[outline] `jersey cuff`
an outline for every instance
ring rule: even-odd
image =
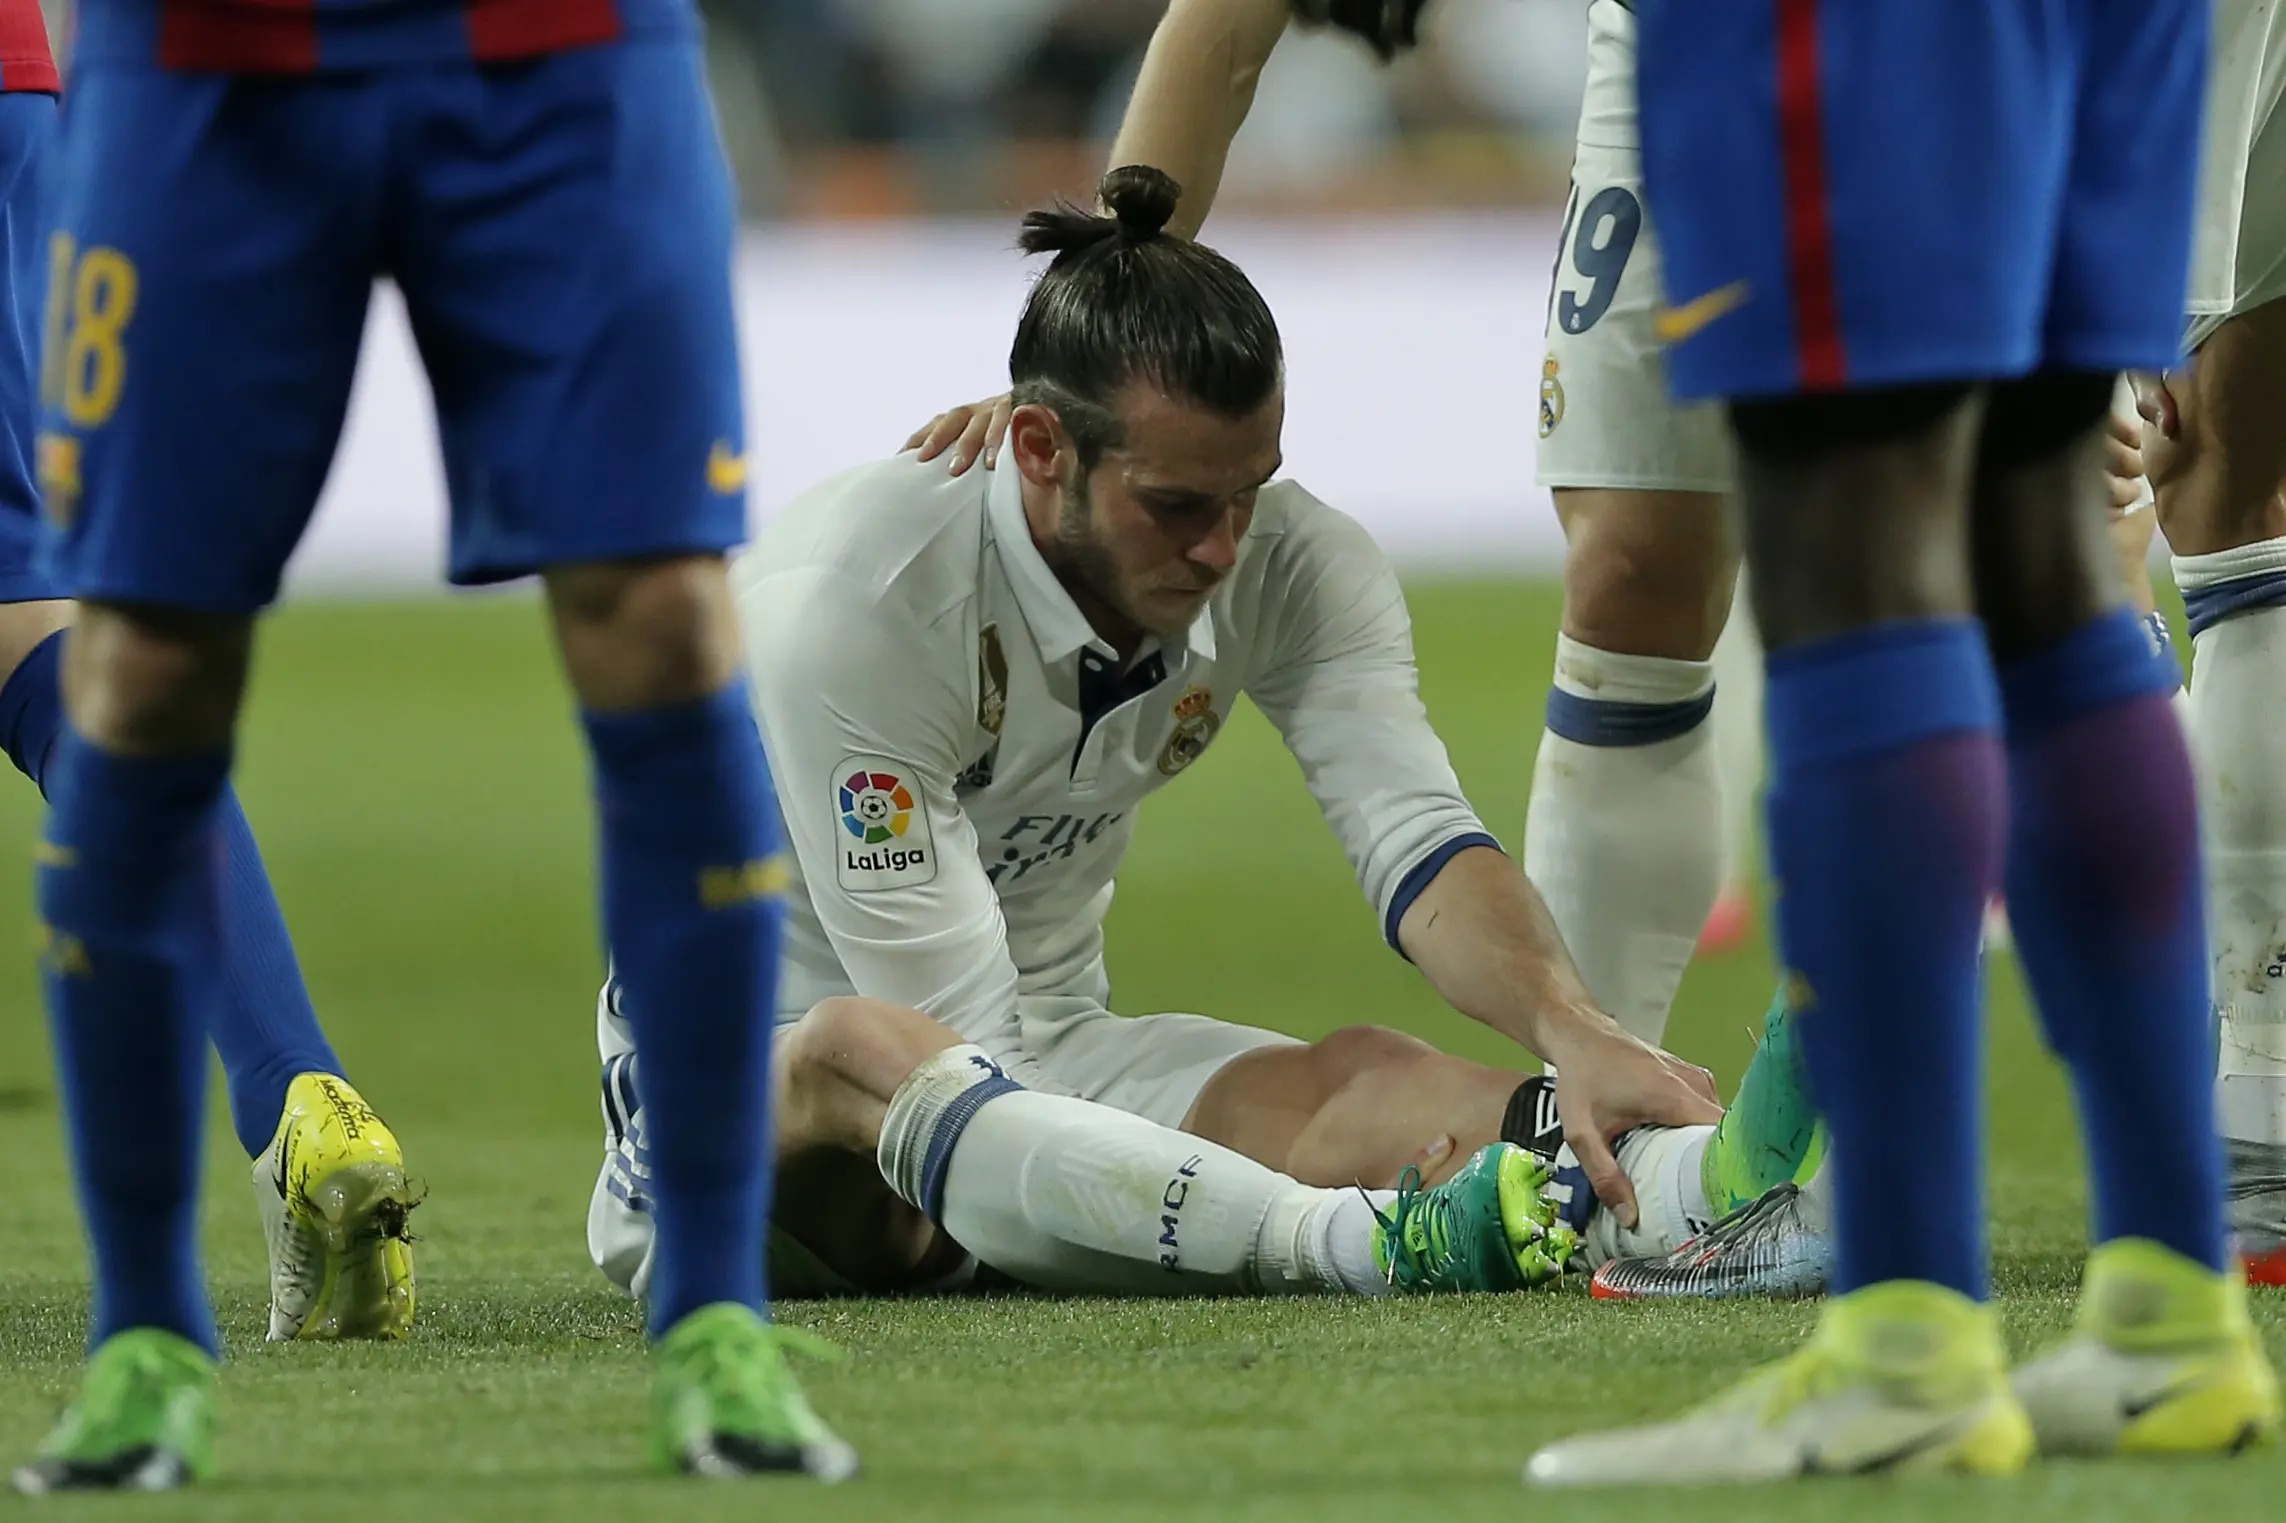
[[[1455,855],[1467,849],[1480,846],[1501,850],[1499,842],[1490,834],[1479,830],[1448,838],[1412,867],[1401,881],[1387,908],[1384,923],[1385,938],[1391,948],[1405,955],[1399,940],[1399,927],[1406,912]]]

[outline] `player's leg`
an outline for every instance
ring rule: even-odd
[[[0,362],[0,557],[0,750],[39,787],[63,727],[60,671],[63,632],[72,610],[55,579],[36,563],[40,504],[34,473],[38,407],[35,373],[50,261],[45,205],[58,128],[56,102],[46,95],[16,94],[0,98]],[[234,799],[225,797],[222,860],[227,993],[216,1009],[213,1035],[230,1083],[234,1121],[250,1156],[262,1152],[278,1129],[288,1084],[297,1074],[315,1071],[339,1076],[340,1065],[318,1024],[256,846]]]
[[[1715,680],[1709,657],[1725,620],[1737,555],[1721,502],[1732,481],[1731,452],[1716,408],[1677,406],[1667,395],[1655,324],[1660,278],[1659,250],[1644,208],[1634,102],[1634,16],[1616,0],[1598,0],[1590,9],[1588,80],[1578,135],[1572,196],[1557,252],[1540,385],[1538,479],[1552,489],[1567,539],[1564,617],[1528,806],[1524,862],[1596,1000],[1629,1030],[1656,1042],[1720,884],[1722,812],[1709,714]]]
[[[246,92],[228,80],[91,68],[78,76],[62,152],[43,386],[42,487],[59,524],[58,575],[83,603],[63,653],[66,724],[44,779],[52,802],[37,877],[47,992],[75,1169],[96,1267],[95,1358],[85,1395],[19,1482],[35,1487],[180,1483],[206,1466],[203,1374],[215,1342],[196,1250],[196,1195],[209,1023],[221,990],[220,892],[211,858],[255,612],[267,602],[322,483],[347,397],[371,269],[352,103],[296,90]]]
[[[1709,494],[1574,487],[1557,490],[1556,502],[1566,530],[1565,609],[1527,815],[1525,865],[1599,1004],[1635,1034],[1660,1042],[1675,994],[1721,886],[1724,802],[1715,744],[1713,650],[1727,613],[1737,560],[1721,499]]]
[[[1538,1078],[1450,1057],[1411,1035],[1375,1025],[1348,1027],[1306,1044],[1199,1016],[1162,1015],[1114,1019],[1101,1027],[1104,1038],[1138,1059],[1203,1068],[1211,1074],[1180,1118],[1181,1126],[1316,1186],[1388,1188],[1429,1150],[1438,1149],[1440,1161],[1422,1170],[1432,1182],[1457,1170],[1478,1148],[1502,1138],[1511,1111],[1525,1128],[1533,1122],[1532,1096],[1547,1086]],[[1066,1037],[1054,1050],[1064,1073],[1092,1030]],[[1133,1067],[1132,1060],[1104,1051],[1085,1062],[1091,1072]],[[1100,1097],[1129,1109],[1146,1109],[1109,1095]]]
[[[212,1009],[211,1035],[224,1066],[236,1129],[253,1162],[254,1186],[272,1260],[272,1336],[402,1336],[412,1313],[412,1264],[401,1228],[346,1261],[307,1236],[300,1199],[344,1188],[351,1179],[378,1180],[393,1212],[403,1199],[403,1157],[394,1137],[341,1077],[341,1065],[319,1026],[258,848],[235,796],[226,788],[217,815],[222,994]],[[11,422],[0,441],[0,746],[21,771],[42,789],[64,725],[60,662],[71,609],[56,578],[35,563],[39,498],[32,479],[36,409],[33,363],[50,259],[44,226],[44,185],[56,128],[54,104],[44,96],[0,96],[0,313],[0,410]],[[67,500],[76,485],[66,478],[57,488]],[[299,1079],[302,1097],[289,1105],[288,1092]],[[281,1193],[277,1182],[290,1173],[294,1187]],[[342,1125],[343,1106],[357,1119]]]
[[[2048,1452],[2223,1450],[2275,1435],[2280,1419],[2277,1389],[2246,1316],[2242,1276],[2227,1261],[2207,1022],[2208,976],[2192,766],[2171,701],[2173,672],[2162,670],[2122,589],[2104,527],[2101,405],[2110,381],[2101,373],[2036,377],[1996,393],[1978,485],[1978,570],[2002,686],[2014,815],[2006,886],[2016,944],[2050,1040],[2072,1069],[2090,1164],[2094,1243],[2076,1339],[2024,1370],[2018,1382]]]
[[[2174,674],[2153,661],[2102,541],[2103,496],[2091,463],[2102,431],[2085,423],[2097,377],[2051,374],[2000,391],[1980,477],[1978,570],[2007,710],[2013,810],[2008,888],[2017,945],[2052,1043],[2071,1065],[2090,1165],[2093,1247],[2074,1337],[2021,1372],[2018,1383],[2047,1452],[2229,1452],[2278,1436],[2280,1391],[2246,1313],[2244,1279],[2226,1245],[2209,1028],[2207,951],[2192,769],[2169,694]],[[2080,136],[2054,270],[2045,346],[2051,367],[2100,371],[2163,366],[2180,334],[2179,317],[2161,298],[2184,288],[2193,197],[2186,173],[2201,132],[2208,7],[2106,3],[2089,7],[2103,41],[2091,54],[2075,117]],[[2132,279],[2115,265],[2130,249],[2145,263]]]
[[[1671,373],[1683,394],[1731,397],[1756,616],[1765,647],[1772,778],[1767,810],[1779,929],[1812,1086],[1832,1126],[1838,1266],[1818,1338],[1793,1360],[1677,1424],[1562,1444],[1534,1458],[1533,1476],[1549,1482],[1785,1477],[1827,1467],[2016,1470],[2030,1455],[2030,1432],[2001,1375],[2005,1351],[1983,1295],[1978,942],[2004,839],[1997,693],[1971,601],[1966,515],[1980,408],[1969,382],[2019,368],[2038,352],[2043,307],[2036,262],[2006,251],[2047,246],[2066,151],[2049,128],[2062,111],[2070,71],[2041,65],[2051,40],[2008,6],[1979,12],[1972,27],[1918,4],[1699,6],[1644,0],[1640,73],[1648,190],[1661,215],[1673,295]],[[1919,299],[1929,279],[1946,283],[1944,304]]]
[[[2075,1070],[2096,1184],[2096,1238],[2148,1237],[2215,1269],[2222,1264],[2219,1157],[2212,1136],[2200,879],[2190,766],[2166,678],[2122,584],[2108,530],[2108,501],[2101,465],[2112,379],[2108,372],[2052,372],[1996,388],[1987,418],[1977,485],[1976,560],[1979,594],[2002,687],[2014,810],[2007,889],[2018,947],[2050,1037]]]
[[[768,1212],[769,1054],[779,928],[776,807],[748,705],[722,553],[745,537],[743,424],[730,284],[733,200],[694,45],[664,37],[575,52],[509,68],[440,69],[420,77],[399,143],[402,189],[392,260],[434,390],[454,511],[452,577],[466,584],[544,571],[551,617],[589,745],[599,817],[603,928],[642,1052],[656,1254],[648,1305],[656,1357],[653,1458],[664,1466],[708,1473],[795,1470],[837,1480],[854,1459],[802,1402],[765,1309],[762,1249]]]
[[[1012,1050],[1007,1065],[918,1013],[863,1000],[842,1000],[815,1009],[788,1039],[787,1131],[823,1135],[845,1150],[874,1137],[880,1169],[895,1191],[985,1264],[1041,1288],[1115,1294],[1275,1293],[1322,1289],[1374,1295],[1394,1290],[1515,1289],[1556,1273],[1571,1246],[1538,1199],[1545,1175],[1520,1149],[1489,1150],[1475,1170],[1430,1191],[1367,1192],[1311,1187],[1218,1144],[1124,1109],[1064,1093],[1051,1060]]]
[[[1068,1093],[1034,1055],[1010,1047],[998,1057],[917,1011],[861,998],[825,1000],[781,1034],[775,1069],[778,1168],[772,1251],[802,1262],[823,1289],[874,1293],[913,1290],[941,1282],[968,1255],[1037,1288],[1089,1294],[1162,1295],[1512,1289],[1555,1273],[1570,1245],[1535,1199],[1545,1175],[1520,1155],[1490,1160],[1469,1184],[1397,1193],[1314,1188],[1172,1126]],[[647,1123],[624,1023],[605,1013],[607,1112],[617,1140],[590,1212],[590,1250],[617,1282],[640,1293],[647,1282]]]
[[[1468,1171],[1488,1148],[1509,1144],[1535,1152],[1551,1175],[1546,1197],[1572,1231],[1601,1243],[1601,1254],[1666,1252],[1712,1218],[1700,1165],[1715,1127],[1641,1128],[1619,1139],[1617,1155],[1637,1189],[1638,1224],[1624,1230],[1604,1211],[1563,1142],[1553,1083],[1545,1076],[1500,1069],[1443,1053],[1417,1037],[1385,1027],[1350,1026],[1308,1045],[1200,1015],[1170,1014],[1123,1018],[1103,1013],[1064,1023],[1038,1050],[1057,1080],[1092,1099],[1176,1125],[1314,1186],[1379,1188],[1398,1184],[1410,1168],[1434,1185]]]
[[[2175,439],[2157,446],[2154,487],[2190,624],[2197,668],[2185,715],[2199,766],[2210,892],[2210,977],[2220,1025],[2220,1111],[2234,1177],[2233,1224],[2253,1278],[2286,1284],[2286,731],[2276,721],[2286,710],[2286,431],[2278,428],[2275,399],[2286,392],[2286,300],[2274,300],[2222,320],[2168,386],[2175,407]],[[2286,130],[2264,135],[2278,142],[2269,158],[2286,157]],[[2286,267],[2286,242],[2272,253]],[[2286,209],[2265,222],[2275,231]]]

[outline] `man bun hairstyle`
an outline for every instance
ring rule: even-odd
[[[1282,343],[1267,304],[1243,272],[1213,249],[1164,231],[1182,195],[1179,185],[1160,169],[1135,164],[1111,170],[1098,185],[1101,214],[1062,201],[1024,217],[1018,245],[1026,253],[1054,256],[1028,295],[1010,357],[1011,394],[1016,405],[1043,404],[1055,411],[1074,441],[1083,469],[1092,469],[1103,453],[1122,442],[1112,398],[1131,381],[1143,380],[1177,399],[1230,418],[1247,416],[1268,401],[1282,380]]]

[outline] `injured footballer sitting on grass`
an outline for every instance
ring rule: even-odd
[[[1812,1165],[1816,1129],[1781,1018],[1727,1120],[1706,1074],[1628,1035],[1591,1003],[1539,897],[1471,811],[1419,698],[1406,609],[1393,571],[1361,527],[1278,476],[1283,402],[1282,343],[1263,298],[1229,260],[1162,231],[1180,192],[1160,171],[1127,167],[1105,178],[1102,217],[1067,207],[1026,218],[1022,248],[1055,257],[1030,294],[1010,357],[1016,409],[999,468],[956,478],[907,454],[855,468],[809,491],[764,531],[733,571],[757,711],[794,849],[775,1076],[778,1165],[770,1267],[778,1294],[881,1293],[958,1283],[979,1267],[1042,1290],[1133,1294],[1524,1289],[1579,1261],[1661,1253]],[[1387,1028],[1356,1026],[1313,1043],[1197,1014],[1114,1015],[1101,928],[1138,805],[1203,753],[1243,692],[1282,734],[1396,948],[1449,1002],[1517,1043],[1514,1068],[1487,1068]],[[593,1259],[623,1289],[643,1295],[652,1261],[640,1065],[615,985],[599,1011],[608,1148],[587,1224]],[[1793,1263],[1822,1264],[1809,1212],[1782,1213]]]

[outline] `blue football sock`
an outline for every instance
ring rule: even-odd
[[[2137,619],[2121,610],[2001,673],[2013,820],[2005,880],[2011,929],[2051,1043],[2072,1069],[2091,1170],[2095,1239],[2142,1236],[2218,1268],[2224,1260],[2222,1159],[2213,1104],[2214,1058],[2208,1021],[2209,977],[2193,775],[2183,735]]]
[[[224,791],[216,819],[222,947],[221,994],[212,1014],[211,1038],[225,1071],[234,1130],[250,1158],[265,1151],[278,1127],[290,1082],[301,1073],[318,1072],[347,1077],[316,1016],[290,937],[251,828],[233,791]]]
[[[320,1071],[346,1077],[320,1026],[254,837],[234,794],[225,790],[218,823],[224,990],[212,1014],[211,1036],[225,1069],[235,1130],[250,1157],[267,1148],[281,1115],[287,1086],[298,1073]],[[0,688],[0,749],[45,793],[48,762],[63,728],[59,668],[64,635],[58,631],[28,653]]]
[[[768,1068],[781,915],[773,883],[780,828],[763,753],[742,682],[705,701],[669,709],[583,716],[593,754],[601,831],[604,928],[641,1059],[656,1245],[647,1316],[654,1337],[702,1306],[724,1301],[765,1305],[762,1260],[771,1179]]]
[[[198,1251],[197,1190],[203,1139],[207,1021],[218,994],[219,933],[212,857],[214,812],[231,763],[227,752],[189,758],[129,758],[109,753],[66,729],[49,772],[52,806],[38,858],[37,898],[47,940],[42,964],[69,1140],[95,1268],[93,1342],[130,1327],[159,1327],[217,1350]]]
[[[1994,680],[1979,626],[1968,620],[1930,620],[1880,624],[1771,655],[1767,693],[1772,779],[1767,805],[1773,869],[1780,885],[1775,917],[1813,1095],[1829,1121],[1836,1189],[1837,1293],[1889,1279],[1927,1280],[1981,1299],[1984,1293],[1979,937],[1986,906],[1997,884],[2003,852],[2004,781]]]

